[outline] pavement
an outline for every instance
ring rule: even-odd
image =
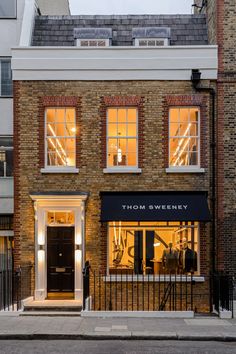
[[[98,340],[117,339],[136,340],[134,339],[162,340],[223,341],[236,341],[236,319],[220,319],[216,317],[197,317],[193,319],[139,318],[100,318],[96,317],[92,318],[67,316],[47,316],[43,315],[31,316],[23,316],[18,312],[0,312],[0,339],[52,339],[94,339]]]

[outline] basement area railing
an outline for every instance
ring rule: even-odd
[[[32,269],[32,265],[29,265],[20,267],[15,271],[11,269],[4,270],[0,270],[0,311],[17,311],[21,309],[23,300],[28,297],[32,295],[31,287]]]
[[[117,273],[107,276],[104,272],[92,270],[87,261],[83,273],[84,305],[84,310],[99,311],[193,311],[196,313],[211,313],[214,309],[215,311],[224,310],[233,311],[233,282],[232,277],[225,275],[219,275],[205,276],[200,282],[191,274],[182,275],[174,274],[169,275],[155,274],[140,275],[130,274],[130,271],[122,270],[122,274]]]

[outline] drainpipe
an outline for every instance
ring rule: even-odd
[[[212,165],[211,174],[211,200],[212,220],[211,237],[212,247],[211,251],[212,265],[212,273],[214,274],[216,270],[216,253],[215,255],[217,241],[216,234],[216,147],[215,124],[215,106],[216,92],[213,88],[207,87],[198,87],[201,79],[201,73],[197,68],[192,71],[191,81],[194,88],[197,92],[208,92],[211,96],[212,103],[211,126],[211,139],[210,143],[211,153],[211,167]]]

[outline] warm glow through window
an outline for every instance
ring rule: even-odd
[[[137,131],[137,108],[109,108],[107,111],[107,166],[110,167],[119,167],[117,166],[137,167],[137,146],[138,142]]]
[[[76,140],[76,133],[75,112],[75,108],[47,108],[46,111],[46,130],[47,162],[47,166],[64,166],[75,167]]]
[[[171,108],[169,111],[169,167],[200,166],[199,157],[199,130],[200,118],[199,120],[200,113],[199,108],[195,107],[191,107],[187,108],[186,107],[182,108]]]

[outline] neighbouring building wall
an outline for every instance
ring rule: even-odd
[[[218,44],[218,56],[219,68],[217,88],[217,169],[217,198],[218,212],[217,253],[218,269],[229,271],[235,275],[236,273],[236,239],[235,234],[236,214],[235,199],[236,201],[235,182],[235,165],[236,167],[235,146],[236,127],[235,120],[236,92],[236,51],[235,46],[236,36],[235,25],[236,9],[234,0],[208,0],[207,5],[208,27],[209,39],[212,44]]]
[[[40,9],[40,13],[43,15],[66,15],[70,15],[69,0],[36,0]]]

